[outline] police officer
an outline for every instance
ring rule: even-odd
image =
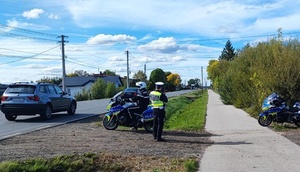
[[[137,104],[137,106],[135,107],[128,108],[129,114],[131,115],[133,123],[132,122],[133,127],[132,130],[137,130],[137,125],[138,125],[137,121],[137,117],[136,117],[135,113],[142,114],[147,108],[149,104],[150,103],[148,90],[146,88],[147,86],[145,82],[139,81],[141,82],[137,82],[136,85],[139,88],[138,93],[136,98]]]
[[[150,92],[150,94],[149,95],[154,114],[153,131],[153,136],[155,140],[160,141],[166,141],[161,137],[164,125],[165,111],[165,106],[168,101],[168,99],[163,90],[163,87],[164,83],[162,82],[156,82],[155,84],[156,86],[155,91]]]
[[[143,112],[148,108],[149,103],[150,103],[148,90],[146,89],[146,85],[147,86],[145,82],[141,82],[141,81],[136,83],[136,86],[139,87],[139,92],[137,96],[137,103],[140,108],[140,111]]]

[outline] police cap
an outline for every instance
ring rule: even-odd
[[[157,82],[155,83],[156,87],[156,88],[160,88],[165,84],[162,82]]]

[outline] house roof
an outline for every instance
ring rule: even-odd
[[[118,76],[106,76],[101,78],[103,79],[103,80],[107,82],[115,83],[119,83],[123,85],[123,84],[119,82],[122,82],[120,77]]]
[[[95,80],[95,78],[93,77],[89,77],[90,76],[86,77],[66,77],[65,80],[66,78],[65,82],[66,86],[70,87],[83,86],[90,82],[94,82]],[[60,83],[60,86],[62,86],[62,83]]]
[[[71,87],[84,86],[88,83],[91,82],[95,82],[98,78],[102,78],[105,82],[110,82],[115,84],[119,84],[117,85],[122,86],[123,84],[120,77],[118,76],[102,76],[100,77],[89,76],[85,77],[66,77],[65,83],[67,87]],[[60,83],[60,86],[62,86],[62,83]]]

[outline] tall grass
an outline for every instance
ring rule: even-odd
[[[205,125],[206,111],[206,107],[208,100],[208,95],[207,90],[200,90],[184,95],[169,100],[166,110],[166,116],[165,129],[175,130],[194,131],[198,131],[203,130]]]

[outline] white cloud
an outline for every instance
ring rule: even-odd
[[[172,37],[168,37],[166,38],[159,38],[158,40],[154,40],[144,45],[139,46],[138,49],[142,50],[143,51],[152,51],[162,53],[173,53],[177,52],[180,47],[176,42],[176,39]]]
[[[111,27],[116,28],[121,26],[124,28],[138,30],[147,28],[164,31],[169,30],[178,31],[182,33],[191,33],[209,36],[216,36],[220,37],[229,36],[236,36],[246,34],[248,35],[253,33],[252,30],[256,33],[263,33],[266,31],[261,29],[255,22],[264,15],[266,23],[270,23],[269,27],[273,32],[279,27],[271,21],[275,18],[274,14],[281,14],[283,10],[288,7],[290,11],[285,11],[285,16],[290,16],[288,20],[290,26],[297,25],[292,28],[299,28],[300,26],[295,24],[298,20],[297,15],[298,11],[297,4],[291,5],[284,0],[271,1],[239,1],[235,0],[229,1],[204,1],[190,0],[185,3],[169,0],[161,1],[155,0],[142,2],[138,1],[130,0],[125,3],[119,0],[113,1],[106,1],[91,0],[87,1],[80,1],[77,3],[66,2],[66,7],[69,11],[77,25],[84,27]],[[281,26],[283,27],[282,23],[280,22]]]
[[[115,56],[111,57],[109,57],[108,61],[114,62],[117,61],[125,61],[123,57]]]
[[[275,31],[279,28],[281,28],[284,30],[282,31],[291,30],[295,30],[300,29],[300,24],[297,24],[299,19],[300,19],[300,14],[295,14],[291,15],[282,17],[264,18],[260,18],[258,19],[254,22],[252,27],[255,29],[259,30],[263,31],[262,30],[266,32],[271,30]]]
[[[28,19],[35,19],[39,18],[41,14],[43,14],[45,11],[41,9],[33,9],[29,11],[24,11],[22,15],[24,17]]]
[[[7,20],[7,26],[12,27],[11,29],[7,29],[7,31],[9,31],[13,30],[14,27],[26,29],[30,29],[30,31],[33,27],[34,28],[38,30],[49,30],[50,28],[49,26],[36,24],[32,23],[22,22],[15,20],[17,19],[13,19],[11,20]]]
[[[58,20],[56,19],[60,19],[60,17],[59,16],[54,14],[50,14],[48,17],[48,18]]]
[[[172,59],[173,62],[181,61],[185,61],[186,59],[184,57],[180,56],[174,56]]]
[[[92,45],[99,44],[106,44],[110,45],[118,43],[127,43],[125,44],[131,43],[137,40],[136,39],[136,38],[132,36],[129,36],[124,34],[114,35],[99,34],[95,36],[88,39],[87,43]]]

